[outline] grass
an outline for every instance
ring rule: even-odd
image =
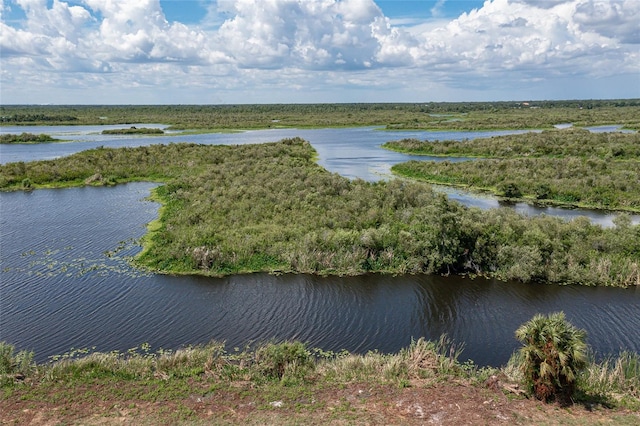
[[[110,129],[104,130],[100,133],[108,135],[129,135],[133,134],[154,135],[161,135],[165,133],[162,129],[154,128],[137,128],[133,126],[132,127],[123,129]]]
[[[61,142],[62,140],[57,139],[50,136],[51,135],[43,134],[37,135],[29,133],[24,132],[20,134],[4,134],[0,135],[0,144],[35,144],[42,143]]]
[[[315,423],[323,420],[356,422],[364,416],[371,421],[383,422],[385,411],[397,409],[403,402],[413,412],[418,403],[406,404],[413,394],[432,394],[437,388],[449,404],[470,405],[469,416],[476,416],[483,403],[504,404],[500,401],[523,401],[523,395],[511,392],[522,381],[514,360],[502,368],[478,368],[470,362],[462,363],[457,359],[458,351],[445,337],[436,342],[419,339],[394,355],[371,352],[360,355],[345,352],[331,353],[312,349],[299,342],[266,343],[242,350],[227,351],[220,342],[172,351],[151,351],[147,344],[124,352],[99,353],[90,351],[72,351],[44,364],[30,363],[27,368],[14,359],[13,368],[0,375],[0,387],[5,407],[18,417],[44,406],[59,419],[86,419],[93,416],[135,418],[139,421],[181,423],[202,421],[202,416],[214,415],[219,421],[242,422],[241,411],[270,424],[276,417],[279,423]],[[618,358],[591,364],[579,378],[576,405],[606,410],[619,421],[631,424],[635,416],[627,413],[640,411],[638,354],[623,354]],[[498,393],[491,393],[485,388],[490,381],[498,384]],[[13,351],[10,345],[0,343],[2,353]],[[543,406],[537,405],[535,410],[548,411]],[[397,401],[384,408],[385,401]]]
[[[383,354],[375,351],[360,355],[343,352],[335,353],[309,348],[300,342],[263,343],[250,348],[228,352],[222,343],[213,342],[204,346],[188,347],[174,351],[162,350],[152,352],[147,344],[122,352],[101,353],[90,350],[74,350],[51,359],[47,364],[21,363],[19,354],[13,358],[12,367],[1,374],[2,386],[5,391],[20,389],[25,380],[48,387],[65,388],[86,384],[116,382],[137,382],[146,386],[148,391],[136,397],[155,401],[190,392],[184,385],[192,381],[207,381],[211,391],[234,382],[249,382],[256,385],[277,384],[285,388],[319,381],[328,387],[351,382],[370,382],[378,384],[390,384],[399,387],[413,378],[434,378],[440,376],[475,377],[479,383],[496,370],[471,368],[458,362],[457,353],[448,339],[442,338],[436,342],[419,339],[396,354]],[[13,346],[0,341],[0,350],[12,352]],[[115,387],[111,391],[117,396],[122,390]],[[52,397],[64,399],[64,395],[56,395]]]

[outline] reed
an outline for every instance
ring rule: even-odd
[[[174,350],[153,350],[146,344],[123,352],[115,351],[107,353],[96,352],[92,349],[73,350],[40,364],[33,363],[33,354],[23,351],[15,353],[14,346],[0,342],[0,387],[9,393],[26,387],[63,388],[100,383],[113,387],[113,392],[117,392],[118,384],[140,384],[152,388],[148,396],[137,394],[136,398],[158,398],[187,397],[194,380],[204,387],[245,386],[248,382],[253,387],[273,386],[296,388],[300,394],[308,385],[315,388],[338,387],[351,383],[369,383],[373,385],[390,385],[401,388],[409,386],[415,381],[435,383],[450,380],[463,380],[476,386],[485,386],[489,379],[499,377],[505,391],[511,391],[526,382],[521,365],[524,356],[517,351],[507,365],[501,368],[477,367],[472,361],[462,362],[458,359],[462,347],[443,336],[438,341],[415,340],[406,348],[392,354],[384,354],[374,350],[365,354],[354,354],[344,351],[336,353],[309,348],[301,342],[268,342],[241,349],[226,349],[224,344],[217,342]],[[638,354],[626,352],[599,363],[589,360],[584,370],[577,376],[574,402],[640,409],[640,358]]]

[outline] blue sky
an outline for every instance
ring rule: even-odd
[[[631,0],[129,0],[0,0],[0,101],[4,103],[141,104],[302,103],[325,102],[401,102],[615,98],[640,98],[640,0]]]
[[[429,19],[434,17],[434,13],[439,17],[447,17],[454,18],[465,12],[482,7],[484,0],[451,0],[447,1],[429,0],[378,0],[377,4],[387,17],[394,19],[406,18],[419,19]],[[196,24],[201,20],[207,9],[205,2],[196,0],[166,0],[160,2],[167,19],[171,21],[177,21],[185,23]]]

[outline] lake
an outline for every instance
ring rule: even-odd
[[[370,181],[389,178],[392,165],[412,159],[435,161],[468,161],[463,158],[413,156],[381,149],[381,145],[387,141],[408,138],[424,140],[463,140],[511,134],[525,133],[525,131],[385,131],[375,127],[328,129],[276,129],[256,130],[234,133],[222,133],[191,135],[182,135],[178,131],[159,136],[139,135],[102,135],[101,130],[127,127],[120,125],[103,126],[7,126],[0,128],[0,133],[18,133],[27,132],[37,134],[43,133],[72,142],[29,145],[14,144],[10,145],[0,145],[0,163],[52,159],[100,146],[111,147],[140,146],[154,144],[178,142],[189,142],[207,144],[245,144],[270,142],[298,136],[308,140],[318,152],[320,166],[349,178],[359,178]],[[570,209],[534,206],[526,203],[510,203],[502,202],[491,196],[470,193],[465,191],[435,186],[452,198],[467,206],[485,209],[503,207],[510,207],[523,214],[531,216],[543,214],[571,219],[580,216],[586,216],[595,223],[606,227],[611,226],[616,215],[603,211],[584,209]],[[165,128],[162,124],[138,124],[133,126]],[[640,223],[640,215],[632,215],[632,223]],[[617,126],[607,126],[606,130],[615,131]],[[600,131],[603,127],[596,127],[593,131]]]
[[[107,188],[78,188],[0,193],[0,338],[22,349],[34,350],[39,361],[74,348],[94,347],[100,351],[126,350],[148,341],[154,349],[169,349],[216,340],[223,341],[231,348],[265,340],[297,339],[327,350],[395,352],[421,336],[434,340],[444,333],[465,348],[461,360],[472,359],[479,365],[503,365],[518,346],[513,331],[536,313],[547,313],[563,310],[570,322],[588,331],[588,341],[598,358],[624,350],[640,351],[640,289],[537,285],[455,277],[370,275],[355,277],[328,277],[256,274],[220,278],[180,277],[146,274],[129,266],[128,259],[140,250],[135,241],[145,233],[145,224],[157,216],[157,204],[145,200],[154,183],[136,183]],[[310,140],[319,152],[323,166],[351,177],[379,178],[396,154],[370,148],[367,161],[359,161],[365,143],[375,147],[386,140],[399,138],[392,133],[365,129],[327,129],[323,130],[274,130],[229,134],[188,136],[185,140],[213,143],[250,143],[300,135]],[[88,149],[92,144],[110,146],[176,141],[174,137],[108,138],[88,132],[86,142],[19,146],[25,151],[1,148],[0,155],[33,157],[60,156],[62,151]]]

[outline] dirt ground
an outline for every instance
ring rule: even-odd
[[[599,406],[574,405],[565,407],[524,398],[494,386],[474,386],[461,380],[435,383],[417,380],[405,387],[352,383],[333,389],[308,390],[301,394],[289,391],[284,392],[281,399],[266,395],[248,383],[235,383],[231,388],[211,391],[204,395],[197,391],[186,399],[172,399],[158,402],[112,397],[97,385],[71,391],[70,395],[80,395],[77,399],[60,401],[55,395],[35,398],[25,396],[27,391],[14,392],[0,400],[0,425],[47,425],[70,424],[97,425],[200,424],[261,424],[412,425],[430,424],[437,425],[557,425],[613,424],[640,425],[640,412],[610,409]]]

